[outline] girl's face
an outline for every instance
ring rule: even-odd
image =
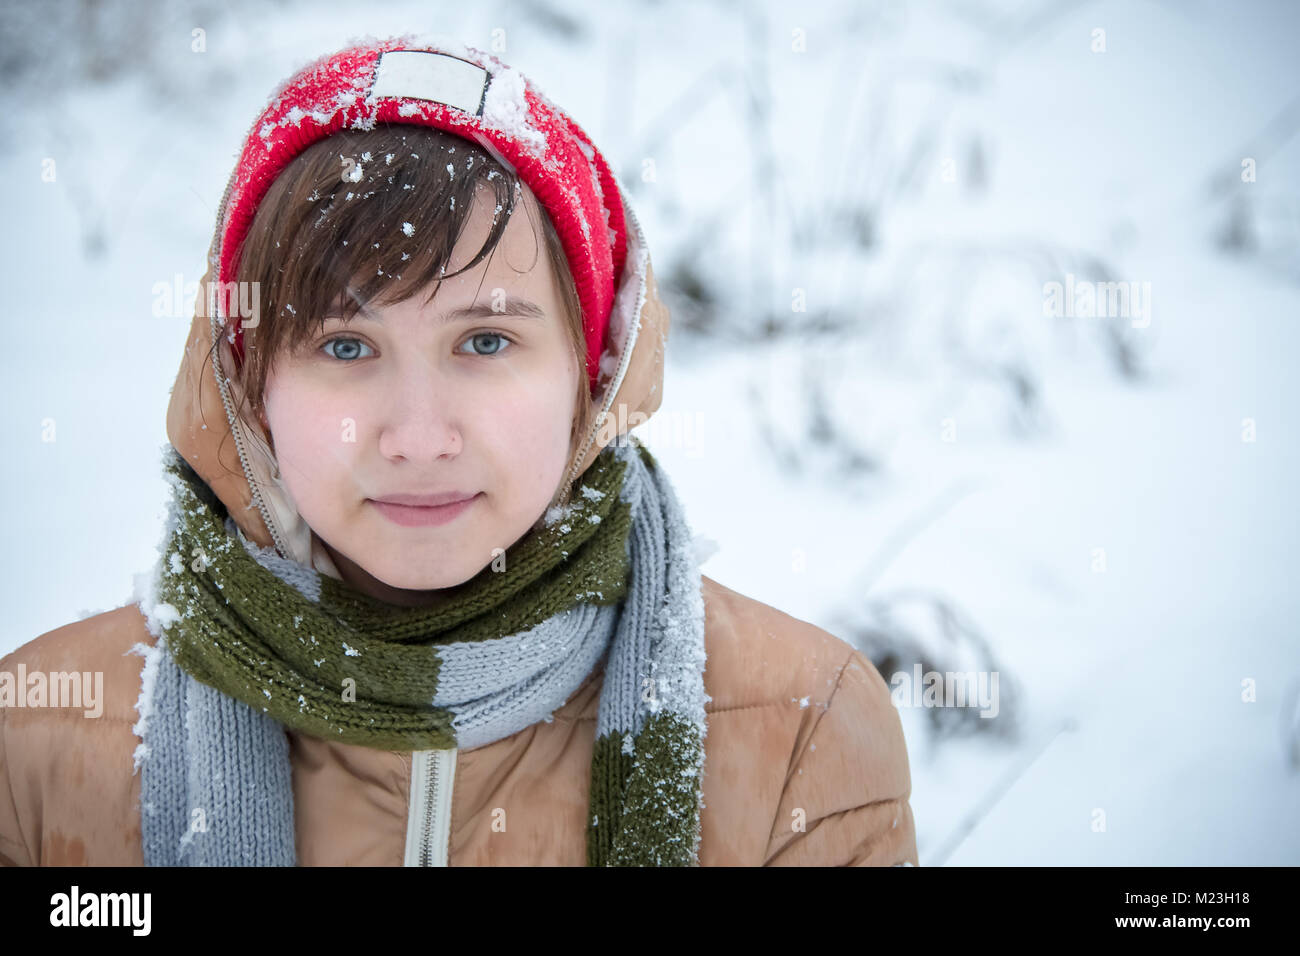
[[[345,580],[355,588],[392,603],[428,606],[439,598],[432,592],[468,581],[534,526],[559,490],[568,462],[580,366],[565,325],[561,292],[554,277],[537,220],[542,212],[526,187],[496,249],[473,269],[446,280],[427,307],[428,288],[396,305],[373,305],[346,323],[333,316],[301,352],[278,355],[267,377],[264,418],[285,483],[300,514],[321,540]],[[494,203],[481,198],[475,205],[445,271],[462,268],[482,246],[490,229]],[[402,495],[448,495],[477,497],[441,523],[429,523],[430,511],[381,505],[375,500]]]

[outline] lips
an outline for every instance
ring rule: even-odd
[[[443,525],[451,522],[473,506],[481,498],[482,492],[473,494],[457,493],[438,496],[391,495],[381,499],[367,499],[381,515],[398,525],[406,527],[422,527]],[[439,497],[459,499],[446,503],[433,505],[409,504],[403,502],[435,499]]]
[[[477,493],[465,491],[453,491],[444,493],[428,494],[411,494],[403,493],[387,495],[373,499],[378,502],[407,506],[428,507],[442,506],[455,503],[472,498]]]

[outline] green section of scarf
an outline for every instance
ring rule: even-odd
[[[284,725],[313,736],[388,750],[454,749],[451,711],[432,706],[438,682],[437,645],[488,640],[524,632],[579,603],[618,604],[627,593],[631,508],[619,495],[627,465],[605,450],[576,482],[563,516],[535,527],[504,552],[504,571],[496,560],[430,608],[403,608],[372,598],[329,576],[312,571],[321,588],[317,604],[257,561],[225,527],[227,508],[179,455],[168,466],[180,507],[160,569],[157,599],[175,610],[166,638],[178,665],[196,679],[267,714]]]
[[[698,866],[700,795],[699,767],[703,764],[703,743],[698,729],[682,716],[670,711],[648,716],[635,739],[634,754],[625,752],[623,733],[605,734],[596,740],[593,753],[590,804],[587,832],[587,866]]]

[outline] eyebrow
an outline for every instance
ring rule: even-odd
[[[497,318],[505,316],[541,319],[546,317],[546,311],[530,300],[519,297],[507,295],[500,310],[494,309],[491,305],[478,303],[458,308],[442,314],[437,319],[438,324],[446,324],[474,319]],[[382,318],[377,314],[371,312],[362,306],[357,315],[382,325]],[[341,320],[342,316],[337,309],[330,309],[325,313],[324,320]]]

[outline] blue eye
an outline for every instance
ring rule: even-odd
[[[481,332],[466,340],[466,345],[488,341],[490,350],[484,352],[476,350],[473,354],[483,357],[489,357],[500,354],[506,350],[506,345],[512,341],[502,334],[493,332]],[[490,348],[490,345],[494,340],[502,343]]]
[[[352,350],[348,349],[342,354],[330,351],[331,346],[341,343],[352,345],[353,344],[362,348],[370,348],[365,343],[358,339],[345,337],[338,337],[329,340],[320,347],[330,356],[346,363],[356,358],[365,357],[359,355],[353,354]]]
[[[357,350],[371,348],[358,338],[341,336],[330,339],[319,347],[326,355],[345,364],[369,356]],[[501,354],[511,342],[507,336],[493,332],[483,332],[475,335],[466,341],[465,345],[475,345],[475,350],[469,353],[461,352],[461,354],[472,354],[481,357],[490,357]],[[343,345],[342,350],[334,350],[335,345]]]

